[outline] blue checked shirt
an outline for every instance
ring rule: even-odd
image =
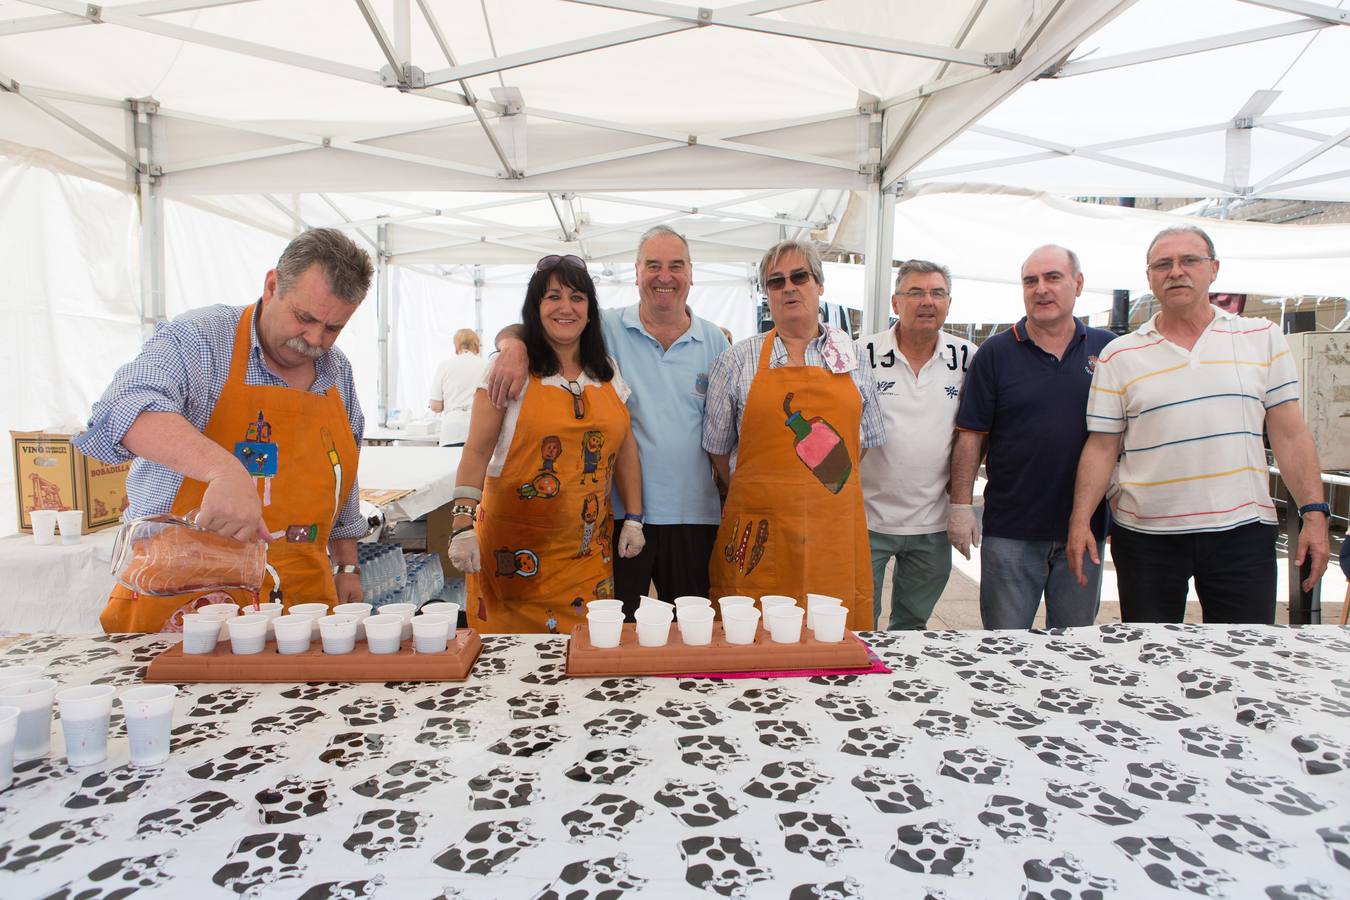
[[[102,397],[94,404],[87,430],[74,441],[80,452],[110,464],[134,459],[127,480],[128,507],[125,519],[168,513],[184,476],[156,463],[136,457],[120,442],[142,411],[178,413],[203,432],[229,374],[235,333],[244,308],[217,304],[193,310],[168,323],[160,323],[135,359],[120,368]],[[316,378],[308,392],[321,395],[335,385],[346,409],[351,430],[359,448],[365,423],[357,397],[350,362],[336,347],[315,362]],[[368,526],[360,512],[358,486],[355,479],[329,539],[357,538],[364,535]],[[287,387],[286,382],[268,368],[254,326],[245,378],[245,384]]]
[[[737,448],[744,408],[767,334],[759,334],[734,345],[715,360],[710,373],[704,413],[702,446],[710,454],[728,454]],[[858,344],[836,329],[824,327],[820,336],[807,345],[805,355],[806,365],[831,369],[822,350],[827,341],[842,341],[852,348],[853,366],[847,370],[862,398],[860,434],[862,449],[877,446],[885,442],[885,430],[871,367],[858,364],[862,351]],[[780,368],[788,364],[787,349],[779,337],[770,352],[770,369]]]

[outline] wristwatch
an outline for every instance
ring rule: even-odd
[[[1311,512],[1320,512],[1330,517],[1330,508],[1328,503],[1324,502],[1318,502],[1305,505],[1298,508],[1298,512],[1301,517]]]
[[[332,565],[332,575],[343,574],[359,574],[361,570],[360,565],[350,564],[343,565]]]
[[[635,521],[639,524],[643,524],[644,518],[642,514],[636,513],[628,513],[623,516],[624,521]]]

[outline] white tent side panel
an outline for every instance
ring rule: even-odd
[[[134,353],[141,342],[135,201],[132,197],[99,183],[46,169],[22,159],[10,159],[0,170],[0,269],[5,274],[5,290],[0,291],[3,351],[0,355],[0,421],[13,430],[80,427],[117,367]],[[0,471],[0,535],[16,529],[16,494],[7,441],[4,466]]]

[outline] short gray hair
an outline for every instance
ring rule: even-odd
[[[276,268],[278,294],[285,294],[291,290],[299,278],[314,265],[319,265],[332,293],[345,302],[354,305],[360,303],[368,292],[374,273],[374,267],[368,254],[343,232],[332,228],[315,228],[304,231],[289,243],[279,258]]]
[[[641,235],[637,249],[637,259],[640,263],[642,249],[649,240],[659,237],[674,237],[684,245],[687,261],[690,255],[689,244],[685,237],[677,232],[668,225],[658,224],[649,229]]]
[[[1046,244],[1037,248],[1030,253],[1027,258],[1029,260],[1031,256],[1044,250],[1054,250],[1064,253],[1068,261],[1071,275],[1076,276],[1080,275],[1082,271],[1081,263],[1077,254],[1069,248],[1056,244]]]
[[[895,293],[899,292],[901,283],[905,277],[911,274],[924,274],[937,273],[943,276],[948,292],[950,292],[952,284],[951,272],[947,266],[931,261],[919,259],[909,259],[900,264],[895,284]]]
[[[793,252],[800,253],[817,283],[823,287],[824,281],[822,263],[818,252],[813,243],[805,240],[790,239],[777,243],[766,252],[759,263],[758,271],[761,288],[765,284],[769,271],[779,260],[783,256]]]
[[[1146,251],[1146,262],[1153,248],[1159,240],[1172,235],[1194,235],[1200,237],[1205,244],[1211,258],[1218,259],[1214,243],[1210,237],[1203,229],[1193,225],[1181,225],[1166,227],[1154,236]]]

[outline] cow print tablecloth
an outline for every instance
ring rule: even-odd
[[[51,759],[20,766],[14,787],[0,794],[0,897],[107,898],[154,887],[164,897],[612,898],[640,891],[646,896],[1048,898],[1173,896],[1350,897],[1350,631],[1332,627],[1107,626],[1062,633],[953,632],[867,635],[893,674],[780,680],[568,679],[562,673],[565,639],[542,636],[488,637],[474,676],[463,684],[188,685],[176,705],[174,753],[163,770],[129,769],[120,716],[105,767],[66,768],[57,725]],[[133,684],[166,641],[160,636],[32,637],[0,654],[0,666],[41,661],[64,686],[91,683]]]

